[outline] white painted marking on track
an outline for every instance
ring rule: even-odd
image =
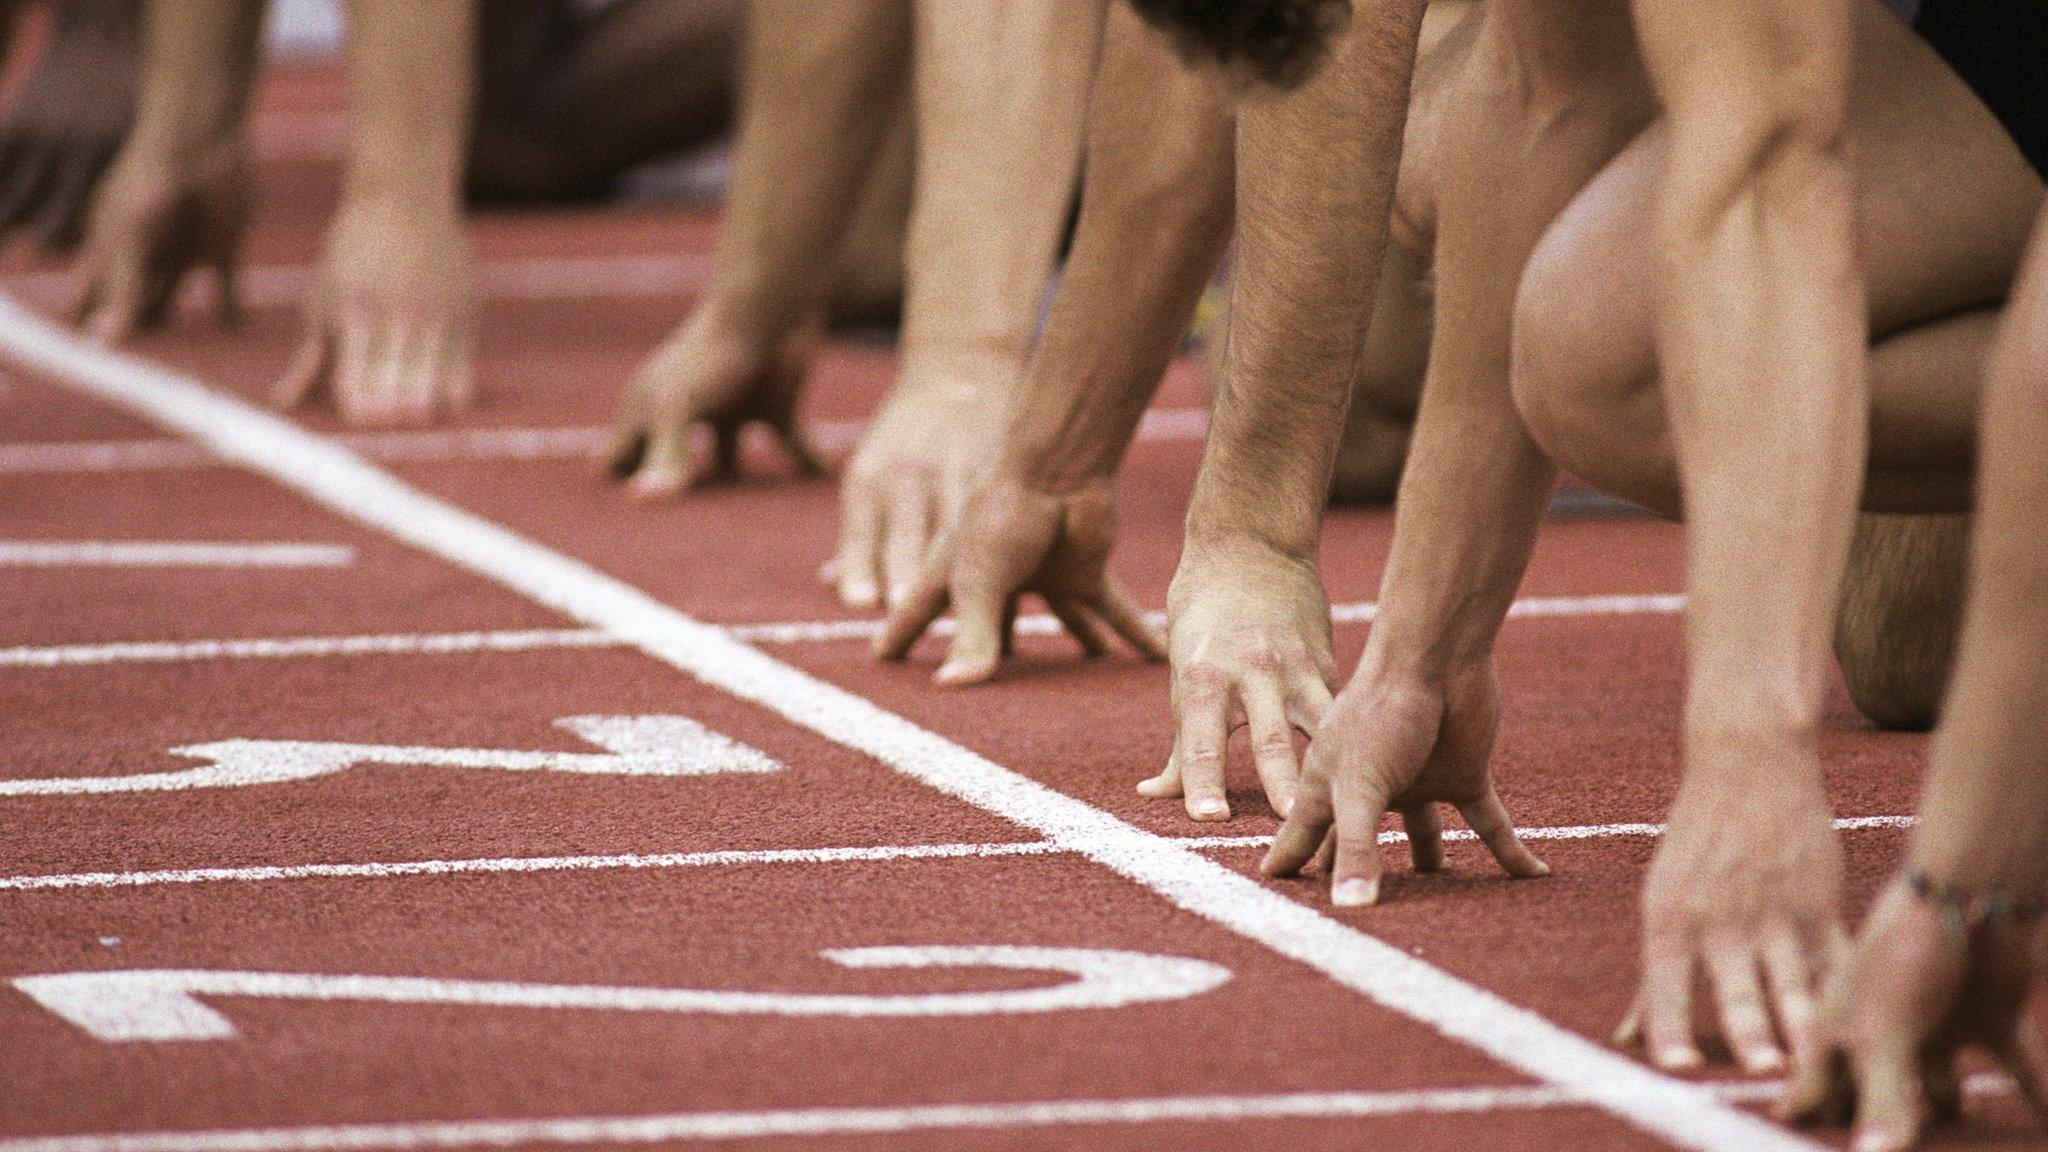
[[[432,497],[290,422],[179,374],[79,339],[9,301],[0,300],[0,350],[89,394],[151,418],[309,498],[594,627],[613,632],[656,659],[880,762],[947,795],[999,815],[1118,873],[1190,912],[1260,944],[1543,1083],[1559,1086],[1673,1144],[1705,1152],[1812,1152],[1818,1145],[1767,1120],[1730,1107],[1697,1086],[1662,1074],[1177,844],[1001,766],[868,700],[787,665],[613,577]]]
[[[602,426],[449,429],[341,434],[334,441],[375,460],[391,463],[519,462],[593,458],[609,444],[613,430]],[[99,473],[219,467],[225,463],[219,456],[189,442],[163,440],[0,444],[0,474]],[[1207,412],[1197,409],[1148,410],[1137,431],[1140,441],[1199,441],[1206,434]],[[858,420],[825,420],[806,424],[814,443],[831,452],[853,448],[869,424]]]
[[[476,268],[476,293],[483,299],[538,300],[586,299],[591,300],[681,297],[700,291],[708,284],[715,265],[711,256],[683,254],[644,254],[638,255],[555,256],[483,261]],[[269,266],[243,268],[238,278],[242,305],[257,310],[297,306],[306,300],[317,283],[320,270],[313,265]],[[48,307],[68,302],[77,284],[69,271],[0,276],[0,286]],[[187,283],[181,307],[212,287],[197,277]]]
[[[556,648],[617,647],[626,642],[600,630],[558,629],[450,633],[134,642],[36,647],[0,648],[0,667],[55,667],[104,664],[402,654],[447,654],[486,651],[516,652]],[[1683,595],[1654,594],[1525,599],[1510,606],[1509,619],[1676,614],[1683,610]],[[726,634],[746,642],[785,645],[870,639],[879,633],[882,624],[871,619],[726,625]],[[1057,635],[1063,630],[1057,619],[1047,614],[1025,614],[1016,619],[1017,632],[1024,635]],[[1342,625],[1370,622],[1378,606],[1371,603],[1333,605],[1333,622]],[[942,637],[953,635],[956,623],[949,618],[934,622],[932,634]],[[1155,625],[1164,625],[1164,613],[1147,613]]]
[[[355,550],[341,545],[302,543],[226,543],[170,541],[48,541],[0,540],[0,567],[25,568],[94,567],[265,568],[338,567],[354,563]]]
[[[110,664],[202,661],[225,659],[270,659],[387,654],[442,654],[620,646],[622,641],[603,632],[584,628],[485,632],[139,642],[33,647],[0,648],[0,667],[55,667]]]
[[[1047,841],[712,851],[685,853],[516,857],[352,863],[323,863],[14,876],[0,878],[0,892],[76,888],[110,888],[224,882],[254,882],[313,879],[379,879],[446,875],[660,869],[715,866],[802,864],[1055,855],[1069,850]]]
[[[1062,855],[1073,849],[1041,839],[1034,841],[715,851],[688,853],[479,858],[391,862],[321,863],[34,875],[0,877],[0,891],[126,887],[225,882],[259,882],[311,879],[377,879],[486,873],[526,873],[888,861]],[[1522,839],[1567,841],[1661,836],[1663,824],[1620,823],[1599,825],[1519,828]],[[1264,847],[1273,843],[1270,835],[1171,837],[1172,842],[1197,850]],[[1835,820],[1837,830],[1908,829],[1917,823],[1913,816],[1863,816]],[[1469,829],[1444,829],[1446,842],[1472,842],[1478,839]],[[1377,836],[1381,844],[1406,843],[1406,833],[1388,829]]]
[[[90,1134],[0,1139],[0,1152],[418,1152],[429,1149],[650,1144],[689,1141],[873,1135],[1171,1123],[1208,1123],[1497,1114],[1587,1106],[1589,1100],[1549,1084],[1416,1089],[1048,1100],[625,1115],[421,1121],[285,1127]],[[1762,1104],[1776,1100],[1783,1090],[1777,1081],[1722,1081],[1701,1082],[1700,1089],[1727,1103]],[[1997,1074],[1977,1074],[1965,1081],[1966,1092],[1976,1097],[2012,1092],[2010,1080]]]
[[[164,773],[33,779],[0,779],[0,797],[163,792],[240,787],[302,781],[369,764],[638,776],[692,776],[731,773],[769,773],[783,766],[762,753],[680,715],[641,716],[578,716],[558,720],[555,725],[609,751],[604,754],[378,745],[331,742],[235,739],[169,749],[174,754],[210,762],[204,766]]]
[[[691,1014],[874,1018],[945,1017],[1043,1013],[1113,1008],[1183,999],[1209,992],[1232,978],[1228,969],[1202,960],[1105,949],[983,945],[975,946],[885,946],[827,950],[820,955],[849,969],[985,968],[1066,973],[1075,979],[1049,986],[989,991],[880,994],[798,993],[502,982],[444,978],[201,970],[117,970],[24,976],[11,980],[18,991],[95,1038],[106,1042],[223,1040],[238,1035],[231,1021],[198,997],[234,997],[311,1001]]]

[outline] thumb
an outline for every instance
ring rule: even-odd
[[[1901,1020],[1874,1021],[1875,1035],[1850,1054],[1857,1095],[1857,1118],[1853,1143],[1854,1152],[1903,1152],[1916,1142],[1923,1122],[1922,1094],[1913,1039]]]

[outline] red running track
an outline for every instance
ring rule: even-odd
[[[1063,638],[1027,638],[1020,664],[986,689],[939,693],[926,684],[935,648],[906,666],[875,666],[851,618],[812,579],[835,527],[830,487],[767,475],[655,508],[622,501],[578,456],[634,363],[686,309],[716,230],[711,214],[673,208],[483,218],[485,406],[449,437],[344,438],[350,458],[247,405],[292,351],[291,295],[314,253],[333,163],[301,148],[272,154],[251,258],[273,299],[238,333],[185,328],[108,357],[19,312],[0,315],[0,498],[7,542],[319,546],[218,555],[57,547],[0,569],[0,1152],[168,1152],[577,1146],[1538,1148],[1797,1147],[1818,1139],[1757,1120],[1768,1084],[1665,1079],[1602,1043],[1631,989],[1634,895],[1673,785],[1680,674],[1677,530],[1642,518],[1562,517],[1548,525],[1523,595],[1549,607],[1504,632],[1503,792],[1558,874],[1511,884],[1462,842],[1439,877],[1396,875],[1381,908],[1334,913],[1313,883],[1257,880],[1255,838],[1275,828],[1248,772],[1233,783],[1234,822],[1199,826],[1132,793],[1169,745],[1164,670],[1118,659],[1081,663]],[[1194,390],[1183,367],[1124,479],[1128,523],[1118,564],[1143,602],[1161,604],[1197,452]],[[1910,812],[1924,742],[1868,731],[1837,693],[1826,744],[1830,789],[1845,818]],[[1390,528],[1385,513],[1336,512],[1324,555],[1333,601],[1357,605],[1376,588]],[[846,344],[827,353],[808,403],[822,421],[857,421],[888,381],[888,353]],[[2041,1147],[2013,1102],[1990,1083],[1942,1147]],[[1864,818],[1845,835],[1857,899],[1867,898],[1903,843],[1896,823]],[[329,76],[275,80],[264,103],[273,134],[333,107]],[[907,947],[926,967],[848,967],[828,951]],[[17,258],[9,285],[20,300],[52,301],[48,270]],[[629,718],[641,728],[564,727],[574,717]],[[1079,956],[1102,969],[1084,981],[1057,967]],[[1354,656],[1364,626],[1343,623],[1339,645]]]

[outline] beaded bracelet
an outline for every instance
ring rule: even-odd
[[[1956,941],[1964,941],[1976,929],[1992,923],[2024,928],[2039,923],[2048,913],[2048,895],[2022,900],[1999,888],[1971,889],[1935,879],[1917,866],[1908,867],[1905,878],[1912,892],[1919,898],[1932,904],[1941,918],[1944,933]]]

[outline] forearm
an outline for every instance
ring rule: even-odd
[[[838,248],[851,223],[860,192],[891,129],[904,114],[911,49],[909,0],[840,0],[822,5],[806,0],[750,0],[747,11],[740,126],[716,275],[703,304],[721,326],[759,340],[779,339],[810,320],[824,301]]]
[[[905,246],[907,276],[901,382],[1012,388],[1019,378],[1074,190],[1104,11],[1102,0],[917,0],[916,167],[915,207]]]
[[[1111,9],[1089,130],[1086,178],[1078,227],[1039,347],[1013,406],[1000,467],[1036,487],[1058,490],[1112,475],[1185,332],[1229,235],[1233,190],[1233,125],[1227,96],[1212,72],[1182,66],[1164,38],[1119,4]]]
[[[378,204],[454,217],[460,212],[461,188],[474,88],[476,37],[473,3],[420,4],[413,0],[348,0],[347,58],[356,120],[354,146],[345,189],[349,204]]]
[[[173,158],[189,156],[240,135],[255,77],[263,15],[263,0],[150,0],[145,17],[143,61],[136,125],[127,149],[131,152]]]
[[[1216,401],[1209,441],[1188,517],[1189,541],[1248,536],[1299,559],[1314,557],[1343,417],[1360,354],[1385,241],[1422,7],[1419,0],[1361,0],[1327,60],[1311,79],[1289,92],[1261,92],[1245,98],[1238,112],[1238,264],[1223,385]]]
[[[1651,23],[1650,71],[1668,105],[1673,137],[1657,223],[1659,302],[1658,346],[1687,522],[1689,738],[1806,744],[1815,737],[1828,671],[1830,635],[1865,470],[1867,315],[1856,256],[1854,183],[1842,142],[1851,47],[1848,3],[1794,4],[1774,0],[1747,22],[1671,3],[1672,16]],[[1746,767],[1742,756],[1713,756],[1688,761]]]
[[[2048,214],[2044,212],[1986,379],[1982,413],[1976,527],[1968,615],[1943,724],[1934,741],[1913,855],[1928,874],[1969,887],[1996,887],[2022,898],[2041,895],[2048,882],[2048,735],[2040,719],[2048,710],[2048,686],[2040,674],[2041,653],[2048,648],[2048,540],[2039,529],[2040,510],[2048,500],[2048,394],[2041,385],[2048,362]]]

